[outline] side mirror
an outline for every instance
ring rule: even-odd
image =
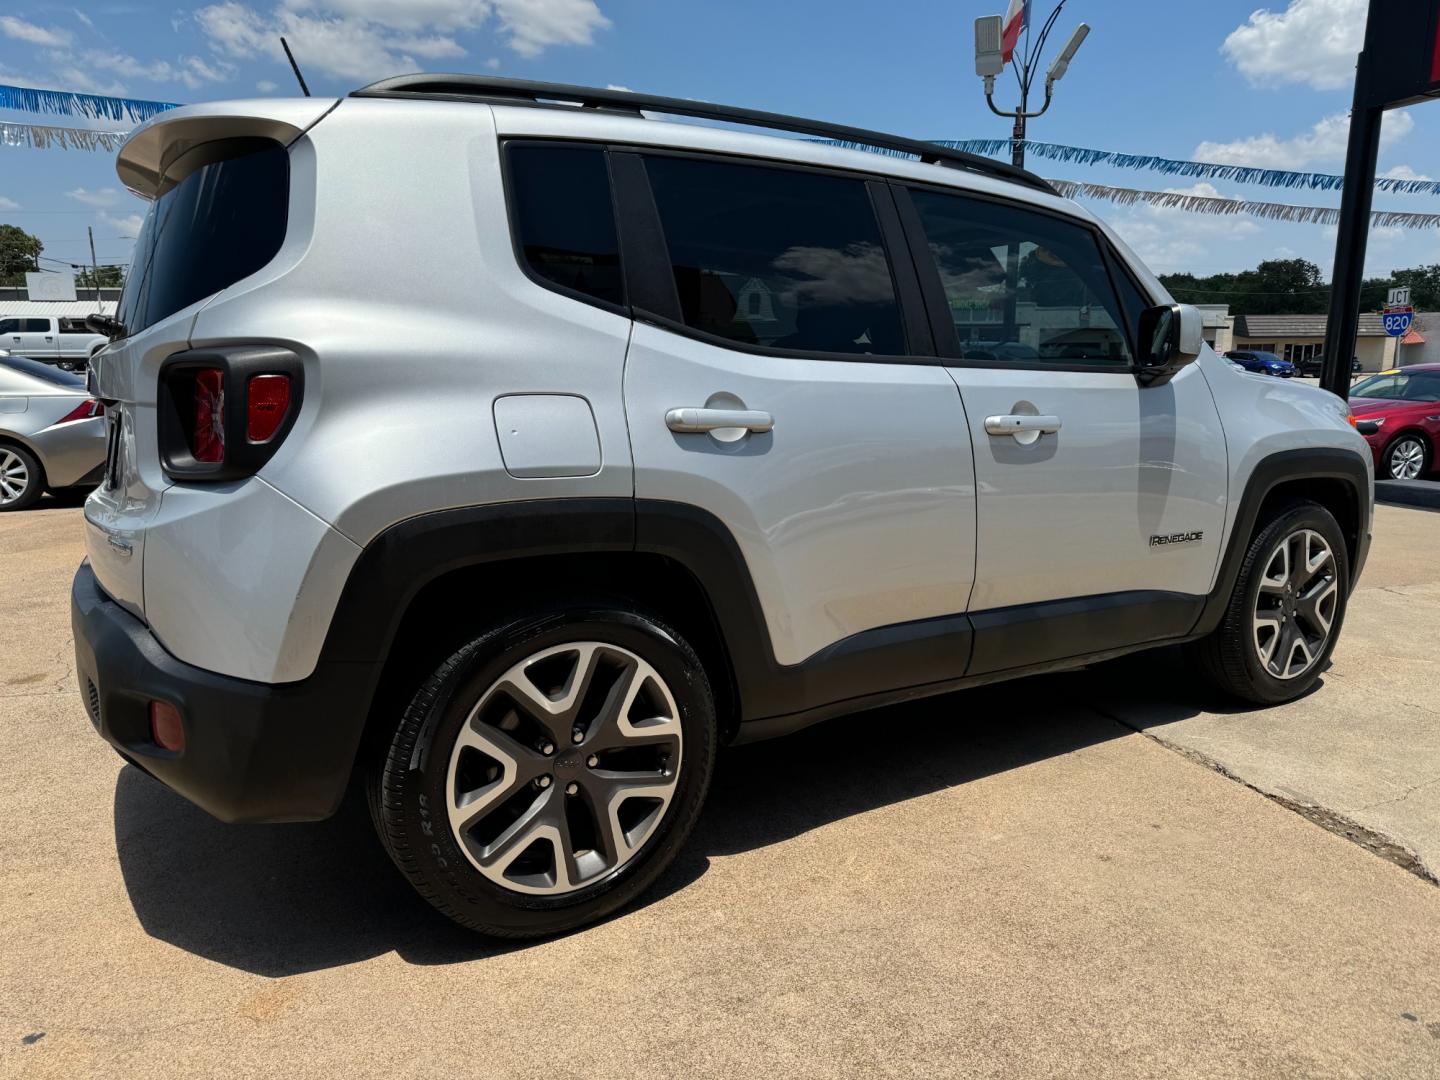
[[[1168,381],[1183,368],[1197,359],[1204,344],[1200,311],[1192,305],[1170,304],[1156,306],[1146,310],[1140,315],[1137,340],[1136,378],[1142,386],[1160,385]]]

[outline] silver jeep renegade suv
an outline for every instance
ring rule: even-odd
[[[405,76],[335,99],[241,101],[178,108],[137,129],[118,157],[120,179],[152,203],[116,320],[91,376],[110,425],[105,482],[86,504],[89,557],[73,583],[73,617],[81,693],[96,728],[130,762],[225,821],[312,821],[334,813],[353,776],[364,785],[382,843],[422,895],[459,923],[497,935],[548,935],[605,916],[655,882],[696,822],[719,745],[773,736],[836,714],[1180,642],[1224,691],[1259,704],[1303,695],[1326,665],[1367,550],[1372,508],[1372,459],[1336,397],[1236,371],[1203,343],[1197,311],[1177,303],[1106,226],[1025,171],[895,136],[675,99],[466,76]]]

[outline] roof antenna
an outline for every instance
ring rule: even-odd
[[[303,93],[307,97],[311,96],[310,92],[301,72],[288,44],[282,35],[280,39],[283,49]]]

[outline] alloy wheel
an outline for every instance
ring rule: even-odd
[[[8,449],[0,447],[0,505],[12,503],[24,496],[29,487],[30,481],[29,471],[24,460],[19,455]]]
[[[588,887],[630,861],[655,833],[675,794],[683,750],[680,714],[673,695],[654,667],[635,653],[613,644],[589,641],[549,647],[512,666],[484,692],[463,723],[450,756],[446,781],[446,807],[452,834],[474,867],[495,885],[522,893],[556,896]]]
[[[1389,450],[1387,456],[1387,465],[1392,478],[1405,480],[1419,478],[1424,465],[1425,447],[1418,437],[1406,436],[1396,441]]]
[[[1270,675],[1283,680],[1294,679],[1308,672],[1322,655],[1334,623],[1340,596],[1335,556],[1324,536],[1313,529],[1301,529],[1285,537],[1272,551],[1262,570],[1252,621],[1254,645],[1261,662]]]

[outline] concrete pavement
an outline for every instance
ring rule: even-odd
[[[1099,680],[1131,678],[1134,667],[1035,679],[829,723],[792,738],[727,752],[690,849],[644,905],[598,927],[541,945],[495,947],[448,925],[399,881],[353,806],[332,822],[304,826],[222,827],[117,759],[90,731],[69,670],[67,582],[81,551],[79,511],[62,508],[0,517],[0,756],[10,772],[0,794],[0,1076],[192,1075],[597,1077],[754,1076],[1440,1076],[1440,889],[1084,704]],[[1341,712],[1323,704],[1386,657],[1364,643],[1384,627],[1426,618],[1424,583],[1407,580],[1398,537],[1420,524],[1387,516],[1341,653],[1310,711],[1338,730]],[[1378,711],[1393,703],[1380,677],[1350,702]],[[1263,730],[1269,713],[1223,718]]]

